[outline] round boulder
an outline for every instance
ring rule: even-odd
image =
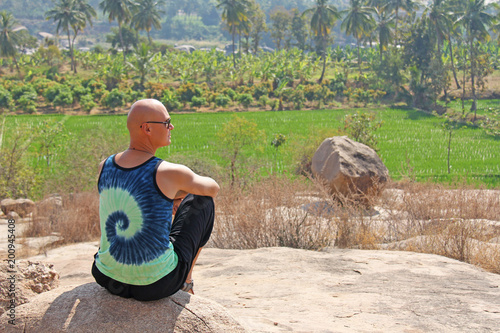
[[[9,317],[7,312],[1,318],[0,331],[5,332],[141,332],[244,332],[246,331],[233,319],[223,307],[212,301],[180,291],[171,296],[157,301],[145,302],[122,298],[111,294],[95,283],[89,283],[81,285],[61,287],[39,295],[29,302],[15,309],[15,325],[8,324]]]
[[[325,182],[332,194],[335,194],[350,198],[368,195],[377,195],[389,177],[388,170],[374,150],[366,145],[352,140],[345,136],[326,138],[314,154],[311,168],[314,176],[319,179]]]

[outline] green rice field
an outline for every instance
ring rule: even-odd
[[[451,147],[451,174],[447,169],[447,138],[441,127],[443,120],[428,114],[413,110],[385,108],[339,110],[330,110],[263,112],[241,112],[236,115],[258,124],[257,128],[265,133],[260,145],[247,148],[244,153],[248,161],[259,167],[262,173],[283,173],[293,175],[296,163],[296,150],[302,147],[300,143],[327,131],[342,128],[344,115],[357,110],[365,112],[371,111],[376,112],[378,118],[384,122],[382,127],[377,131],[379,155],[389,170],[391,177],[396,180],[406,176],[414,177],[418,180],[447,181],[458,179],[465,179],[470,183],[495,187],[500,187],[500,140],[487,135],[481,128],[462,128],[453,132]],[[51,172],[57,172],[57,156],[63,156],[67,149],[75,149],[78,145],[66,145],[67,141],[83,138],[79,144],[85,145],[87,140],[113,140],[119,143],[115,146],[125,150],[127,144],[126,115],[69,116],[65,115],[42,115],[38,116],[9,116],[5,117],[4,145],[17,127],[27,126],[36,132],[43,122],[50,120],[52,126],[58,126],[64,130],[56,138]],[[220,131],[224,123],[230,120],[234,113],[221,112],[219,113],[199,113],[171,114],[173,123],[175,127],[172,132],[172,145],[159,150],[157,155],[167,160],[183,162],[188,158],[203,160],[224,167],[229,163],[223,159],[216,134]],[[279,133],[285,135],[287,139],[284,145],[277,149],[271,145],[274,135]],[[491,107],[498,107],[498,101],[489,101],[486,106],[479,105],[483,114]],[[30,161],[35,165],[41,161]]]

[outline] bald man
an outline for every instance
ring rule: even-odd
[[[96,282],[113,294],[143,301],[155,300],[169,296],[181,289],[193,293],[192,269],[201,250],[208,240],[212,231],[214,219],[214,208],[213,199],[219,191],[219,185],[211,178],[198,175],[186,166],[167,162],[154,156],[158,148],[171,144],[171,131],[175,128],[166,109],[158,100],[144,99],[133,104],[127,118],[127,126],[130,136],[130,143],[128,149],[109,157],[100,163],[98,186],[100,201],[99,211],[100,215],[101,238],[100,247],[95,256],[92,272]]]

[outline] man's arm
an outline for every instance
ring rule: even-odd
[[[198,195],[214,197],[216,196],[220,188],[216,181],[209,177],[201,176],[195,173],[190,169],[183,165],[163,162],[158,169],[157,174],[157,183],[161,191],[168,197],[172,199],[180,198],[184,197],[187,193]]]

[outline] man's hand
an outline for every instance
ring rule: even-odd
[[[185,197],[179,197],[181,198],[177,198],[173,200],[173,203],[172,214],[175,215],[177,210],[181,203],[184,198]]]

